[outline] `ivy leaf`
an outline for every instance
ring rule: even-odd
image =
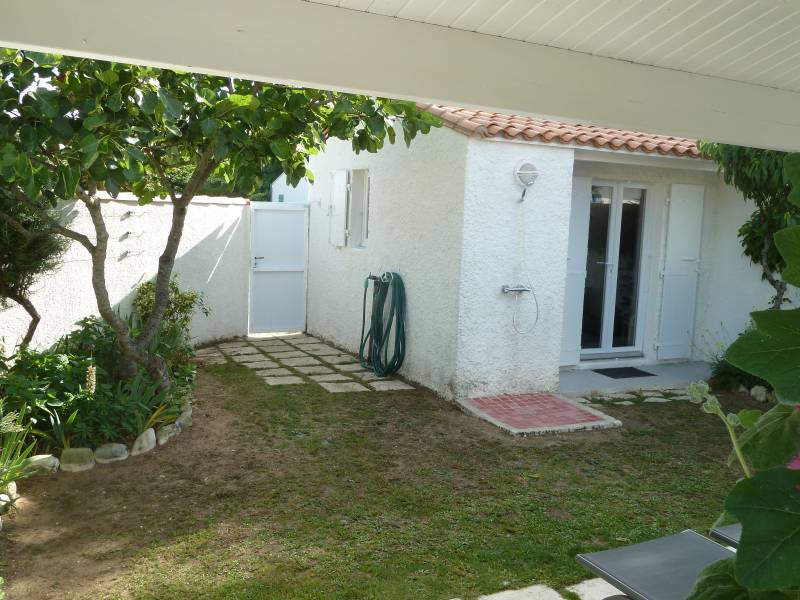
[[[800,569],[797,564],[800,553],[800,472],[784,468],[777,468],[759,472],[753,477],[740,480],[729,494],[725,502],[725,509],[739,519],[742,525],[742,533],[736,557],[735,570],[736,580],[744,586],[757,590],[767,590],[800,587]]]
[[[800,404],[800,343],[800,308],[790,310],[774,310],[758,311],[750,314],[757,328],[740,336],[727,350],[726,359],[735,366],[747,372],[763,378],[773,386],[780,402],[788,404]]]
[[[789,195],[789,200],[800,207],[800,153],[793,153],[786,156],[783,163],[784,171],[784,175],[786,182],[790,184],[792,189]]]
[[[737,582],[735,576],[735,558],[732,557],[715,562],[703,569],[698,577],[693,591],[687,600],[790,600],[791,596],[779,591],[755,591],[747,589]]]

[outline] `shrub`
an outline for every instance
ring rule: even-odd
[[[23,424],[24,418],[22,414],[15,412],[4,413],[4,403],[0,399],[0,492],[5,492],[9,484],[25,476],[25,460],[31,453],[36,443],[26,443],[25,439],[28,432]]]
[[[76,329],[63,337],[48,351],[21,350],[12,359],[0,359],[0,397],[5,397],[10,409],[19,413],[43,449],[76,446],[96,447],[104,442],[130,440],[147,428],[172,422],[179,416],[181,403],[193,386],[196,370],[190,359],[193,354],[189,326],[192,315],[198,309],[207,314],[201,295],[192,291],[181,291],[173,279],[167,315],[148,347],[148,352],[161,356],[169,368],[172,385],[165,391],[143,369],[127,380],[116,376],[121,354],[113,332],[103,320],[93,317],[80,320]],[[143,284],[137,294],[133,313],[127,319],[133,331],[138,327],[149,302],[152,307],[152,285]]]

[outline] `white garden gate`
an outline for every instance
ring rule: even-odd
[[[296,331],[304,331],[306,324],[306,279],[308,222],[306,204],[296,203],[252,202],[251,207],[251,280],[249,333],[262,333]]]

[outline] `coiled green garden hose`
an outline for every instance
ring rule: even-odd
[[[366,278],[364,284],[361,339],[359,351],[359,359],[362,366],[372,370],[378,377],[385,377],[398,371],[404,362],[405,354],[405,307],[406,303],[404,285],[399,273],[387,272],[380,276],[371,275]],[[365,334],[366,324],[366,302],[370,279],[373,281],[373,290],[372,307],[369,330]],[[390,299],[388,313],[386,309],[387,299]],[[390,356],[390,346],[392,346],[392,351]]]

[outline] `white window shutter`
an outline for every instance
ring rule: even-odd
[[[329,208],[329,221],[330,227],[329,240],[331,244],[338,247],[346,246],[347,208],[348,182],[348,172],[345,170],[337,170],[332,173],[331,190],[331,200]]]

